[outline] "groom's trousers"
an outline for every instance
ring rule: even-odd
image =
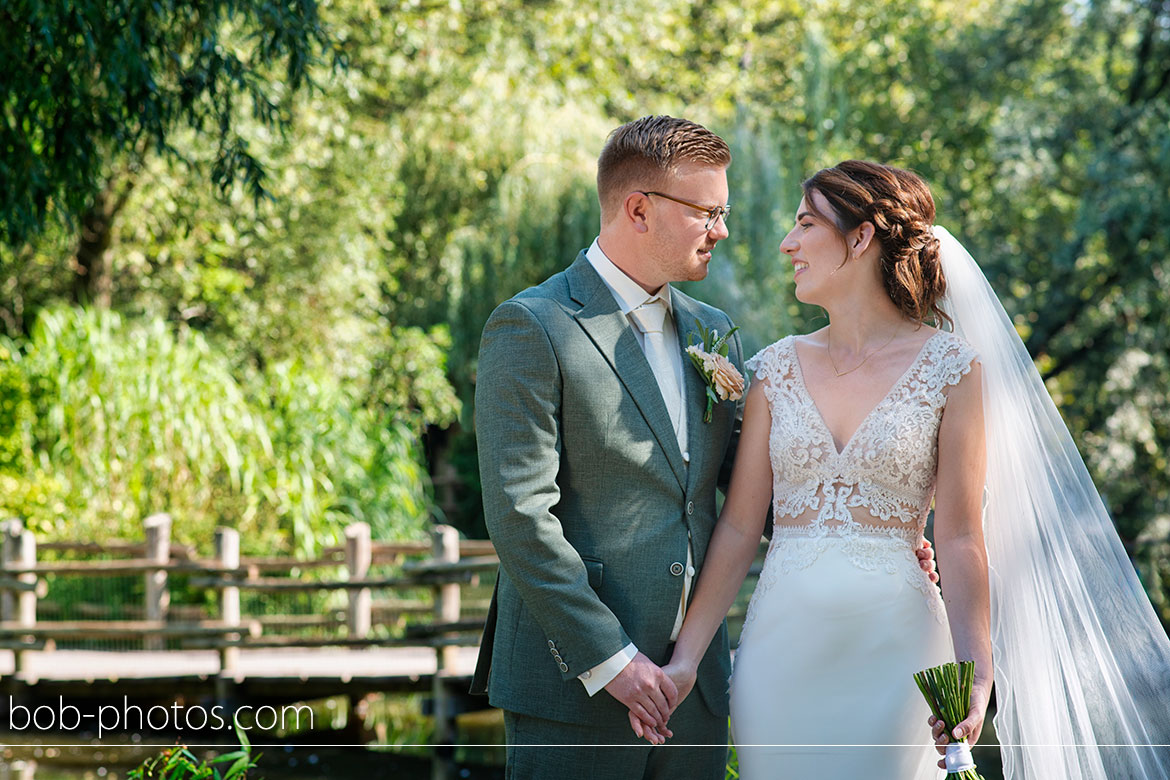
[[[728,734],[727,717],[716,717],[710,712],[697,691],[693,691],[670,718],[668,726],[675,735],[662,746],[653,746],[637,738],[624,715],[590,726],[563,723],[505,711],[505,724],[508,742],[506,780],[710,780],[723,780],[726,773]],[[610,695],[602,690],[597,696]]]

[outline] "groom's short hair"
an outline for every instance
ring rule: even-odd
[[[658,188],[683,164],[690,163],[722,168],[728,167],[731,161],[730,149],[723,139],[700,125],[689,120],[667,116],[646,116],[626,124],[611,132],[599,157],[597,175],[598,196],[604,221],[618,208],[626,195],[637,190],[649,191]]]

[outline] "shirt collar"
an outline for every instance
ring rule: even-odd
[[[670,285],[666,284],[651,296],[642,287],[611,261],[600,247],[596,238],[587,251],[586,256],[591,265],[597,272],[618,303],[623,315],[628,315],[631,311],[652,300],[661,300],[665,305],[668,312],[672,314],[671,289]]]

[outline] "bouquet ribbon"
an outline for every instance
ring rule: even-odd
[[[953,742],[946,745],[945,764],[948,773],[958,773],[976,769],[970,745],[965,742]]]

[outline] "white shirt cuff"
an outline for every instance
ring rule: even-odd
[[[631,662],[638,652],[634,644],[630,643],[608,659],[579,675],[578,678],[585,687],[587,694],[591,697],[603,689],[610,682]]]

